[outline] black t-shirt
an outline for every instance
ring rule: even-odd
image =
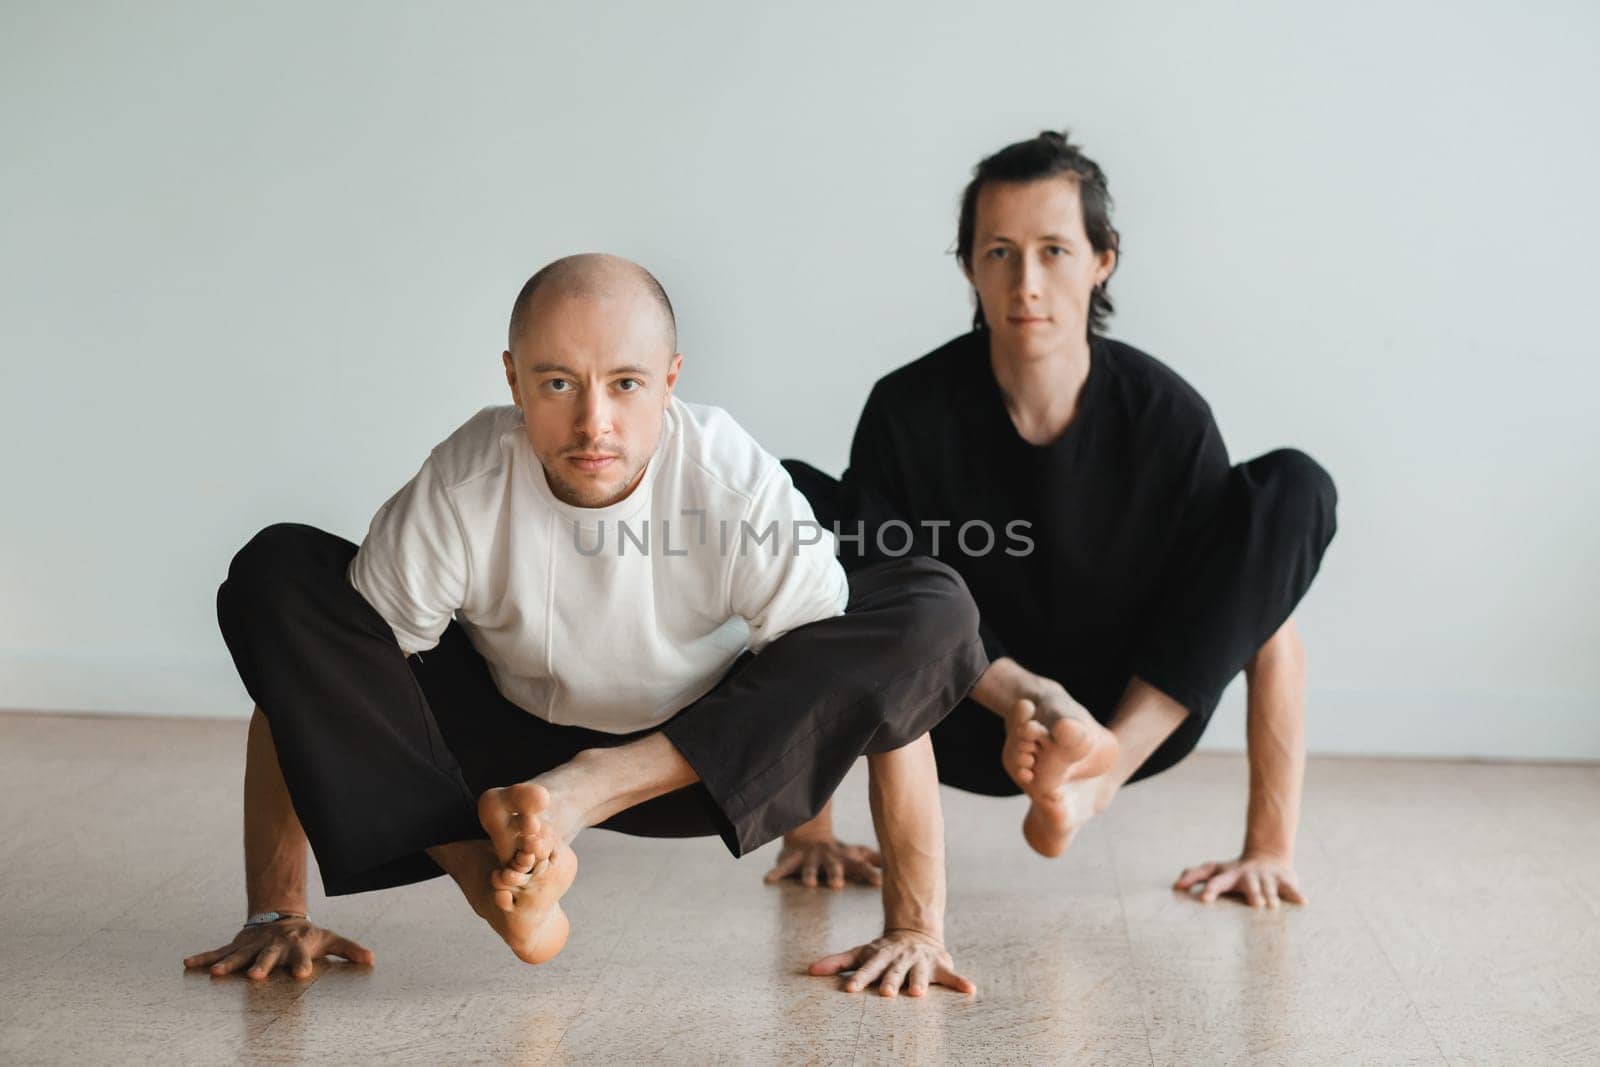
[[[1108,718],[1164,619],[1182,607],[1172,601],[1185,562],[1183,551],[1220,505],[1231,464],[1206,401],[1169,367],[1125,343],[1093,337],[1090,370],[1073,420],[1056,440],[1035,447],[1017,433],[990,365],[987,332],[966,334],[879,380],[858,422],[844,483],[846,510],[867,520],[869,550],[878,540],[871,531],[896,518],[914,527],[915,551],[937,557],[962,574],[980,610],[983,636],[991,658],[1009,654],[1026,668],[1058,680],[1098,718]],[[899,527],[881,530],[881,543],[894,555],[907,537]],[[977,520],[993,531],[993,548],[982,526],[969,526],[963,547],[960,528]]]

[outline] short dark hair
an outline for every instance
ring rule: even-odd
[[[1069,141],[1069,132],[1045,130],[1033,138],[1008,145],[978,162],[962,195],[955,253],[965,270],[971,272],[978,196],[984,186],[993,183],[1023,183],[1054,177],[1067,177],[1075,182],[1078,189],[1085,231],[1096,253],[1110,250],[1120,252],[1120,236],[1111,222],[1112,201],[1104,174],[1100,166]],[[1090,334],[1099,333],[1115,309],[1107,290],[1109,278],[1092,290],[1087,327]],[[973,329],[988,329],[980,301],[975,303]]]

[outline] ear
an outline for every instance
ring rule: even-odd
[[[1113,272],[1117,261],[1117,253],[1115,249],[1107,249],[1097,254],[1096,285],[1104,284]]]
[[[681,353],[675,353],[671,358],[665,380],[666,384],[664,403],[670,401],[682,367],[683,358]]]
[[[508,349],[502,353],[507,382],[511,392],[513,403],[520,408],[521,401],[517,386],[517,379],[514,361],[511,353]]]

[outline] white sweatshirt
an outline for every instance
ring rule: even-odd
[[[621,734],[658,725],[714,687],[744,647],[756,651],[796,626],[842,614],[849,590],[830,535],[816,526],[812,509],[780,465],[726,411],[672,399],[666,412],[662,438],[640,484],[622,501],[602,509],[571,506],[554,497],[515,406],[486,407],[433,449],[416,476],[380,508],[348,572],[350,582],[389,624],[405,655],[433,649],[453,616],[484,659],[499,690],[509,701],[550,722]]]

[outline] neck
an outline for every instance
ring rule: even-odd
[[[1076,415],[1080,397],[1090,371],[1090,344],[1084,336],[1061,349],[1044,354],[1022,353],[1009,348],[990,330],[989,352],[991,368],[1003,396],[1010,417],[1019,434],[1031,444],[1044,444],[1060,435]]]

